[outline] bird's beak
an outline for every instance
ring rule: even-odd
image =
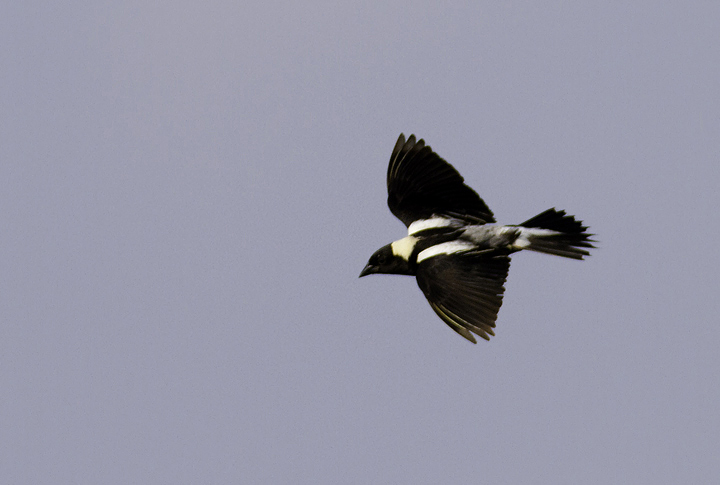
[[[378,267],[368,263],[364,268],[358,277],[362,277],[371,274],[377,273],[378,271]]]

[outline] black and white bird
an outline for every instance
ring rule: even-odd
[[[550,209],[518,225],[495,225],[493,213],[475,191],[465,184],[458,171],[412,134],[407,140],[401,133],[391,156],[387,173],[388,205],[392,213],[407,226],[409,235],[381,248],[372,255],[359,277],[378,273],[416,276],[418,284],[436,314],[455,331],[470,341],[476,343],[473,333],[487,340],[494,335],[495,322],[501,305],[512,252],[528,250],[580,260],[589,255],[588,249],[594,247],[586,226],[563,211]]]

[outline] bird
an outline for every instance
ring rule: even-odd
[[[391,212],[404,223],[408,231],[406,236],[382,247],[373,254],[359,275],[388,274],[415,276],[419,287],[434,311],[450,328],[472,343],[477,343],[476,335],[486,340],[493,336],[498,313],[501,306],[510,264],[510,254],[526,250],[580,260],[589,255],[594,242],[583,223],[564,211],[551,208],[517,225],[497,225],[493,213],[476,192],[467,185],[458,171],[413,134],[408,139],[401,133],[391,155],[387,172],[388,205]]]

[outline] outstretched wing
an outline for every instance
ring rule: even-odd
[[[494,335],[493,329],[501,304],[510,263],[510,258],[505,255],[493,256],[485,252],[474,253],[458,253],[434,256],[420,263],[417,272],[418,284],[437,315],[455,331],[472,342],[477,343],[472,332],[487,340]]]
[[[493,214],[485,203],[473,189],[464,184],[464,180],[457,170],[435,153],[422,139],[416,142],[415,136],[411,135],[408,140],[401,134],[392,153],[387,173],[388,205],[392,213],[408,226],[416,220],[427,219],[433,216],[444,216],[459,219],[475,224],[494,222]]]

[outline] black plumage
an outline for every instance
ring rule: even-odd
[[[385,246],[374,253],[360,275],[383,273],[416,276],[418,284],[436,314],[455,331],[475,344],[474,334],[488,340],[493,335],[498,312],[501,306],[512,253],[525,249],[575,259],[583,259],[593,247],[587,227],[563,211],[550,209],[518,225],[491,225],[495,220],[492,212],[475,191],[464,183],[463,177],[449,164],[413,135],[407,139],[401,134],[391,155],[387,173],[388,205],[392,213],[408,227],[408,236]]]
[[[388,205],[392,213],[408,226],[416,220],[429,218],[434,215],[442,215],[459,219],[476,224],[490,223],[495,221],[492,213],[485,203],[474,190],[465,184],[462,176],[448,163],[436,154],[422,139],[417,141],[413,134],[405,142],[405,136],[401,134],[392,153],[387,173]]]
[[[470,331],[489,341],[489,335],[495,336],[493,329],[502,301],[504,287],[511,259],[506,255],[489,256],[481,253],[476,255],[469,254],[461,256],[445,255],[435,257],[421,263],[417,270],[417,282],[434,311],[454,330],[472,342],[477,342]]]

